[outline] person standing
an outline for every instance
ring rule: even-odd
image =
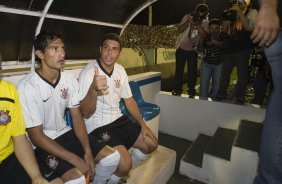
[[[50,31],[43,31],[35,37],[34,42],[35,53],[40,61],[40,67],[27,75],[20,81],[18,88],[22,104],[27,131],[30,139],[36,148],[35,152],[40,168],[46,179],[51,180],[55,177],[59,177],[67,184],[85,184],[86,180],[84,176],[88,176],[92,179],[95,171],[94,184],[103,184],[112,180],[112,176],[116,169],[120,160],[120,156],[118,152],[98,140],[92,136],[88,136],[83,118],[80,110],[79,85],[77,79],[69,73],[61,71],[65,63],[65,46],[61,35]],[[73,128],[67,126],[64,116],[67,108],[69,108],[73,124]],[[97,162],[94,168],[94,161]]]
[[[254,30],[251,37],[255,43],[265,47],[265,54],[271,69],[272,74],[273,88],[267,110],[262,133],[260,151],[259,155],[260,159],[258,174],[253,183],[256,184],[281,184],[282,182],[282,118],[282,69],[282,27],[281,29],[282,21],[282,5],[281,1],[273,0],[259,0],[260,6],[259,12],[255,24]],[[279,24],[279,17],[280,19],[280,27]]]
[[[158,145],[156,137],[146,124],[133,97],[128,81],[128,77],[124,68],[120,65],[116,63],[121,52],[122,44],[120,37],[117,34],[111,33],[103,36],[100,43],[100,54],[99,59],[91,61],[81,72],[79,78],[80,90],[80,94],[82,98],[81,105],[82,114],[86,122],[88,132],[96,138],[117,150],[118,150],[121,156],[121,161],[119,167],[121,172],[115,172],[116,176],[121,177],[127,176],[131,168],[135,166],[140,162],[146,159],[148,155],[156,149]],[[128,110],[137,123],[133,123],[127,116],[122,115],[119,105],[120,100],[124,100],[125,105]],[[133,147],[131,155],[127,149]]]
[[[254,87],[253,85],[254,91],[254,97],[252,101],[251,101],[253,104],[264,105],[265,98],[266,98],[268,93],[270,96],[270,93],[272,89],[272,85],[271,72],[270,67],[265,56],[263,48],[259,47],[260,48],[255,48],[255,50],[253,51],[251,63],[250,67],[257,71],[256,72],[254,78]]]
[[[42,176],[39,170],[33,151],[32,147],[26,136],[25,126],[20,103],[18,93],[15,86],[10,83],[0,79],[0,141],[0,179],[1,183],[10,183],[17,184],[15,183],[28,184],[49,184]],[[0,73],[1,75],[2,58],[0,52]],[[58,184],[62,183],[57,180]]]
[[[230,0],[231,6],[230,10],[236,13],[232,16],[227,16],[228,14],[224,16],[223,27],[223,31],[229,34],[229,40],[226,47],[224,60],[222,66],[219,89],[217,95],[218,96],[214,99],[219,101],[227,99],[227,89],[229,85],[230,81],[231,73],[235,66],[237,70],[237,83],[234,98],[234,102],[238,104],[243,104],[245,101],[245,96],[247,88],[248,76],[248,72],[249,60],[253,45],[250,36],[253,29],[255,20],[257,13],[256,9],[251,9],[251,4],[250,0],[239,0],[234,3],[233,4],[234,0]]]
[[[198,50],[202,49],[201,48],[203,39],[207,33],[208,29],[208,21],[205,19],[208,13],[208,6],[205,4],[200,4],[196,6],[195,12],[191,14],[186,14],[182,19],[177,28],[179,34],[176,41],[176,64],[174,84],[174,90],[172,91],[172,95],[180,96],[182,92],[183,76],[184,68],[187,61],[188,73],[188,90],[189,98],[194,98],[196,94],[195,85],[196,85],[197,77]]]
[[[227,37],[226,33],[225,33],[220,30],[221,22],[220,20],[216,19],[212,19],[209,23],[209,33],[205,39],[204,37],[203,46],[203,60],[201,65],[200,74],[200,97],[206,98],[208,97],[212,97],[212,98],[216,96],[219,86],[219,82],[221,73],[221,69],[224,56],[224,50],[226,43]],[[212,83],[211,90],[209,90],[210,82],[212,79]]]

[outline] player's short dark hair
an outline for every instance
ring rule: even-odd
[[[212,25],[216,25],[221,26],[221,21],[218,19],[213,19],[209,21],[209,26]]]
[[[118,34],[114,33],[110,33],[105,35],[104,35],[102,39],[101,38],[100,46],[103,46],[103,43],[107,40],[113,40],[118,42],[120,46],[121,49],[123,47],[121,38],[120,38]]]
[[[55,40],[59,39],[63,40],[62,36],[63,35],[54,31],[41,31],[35,38],[33,43],[34,45],[34,49],[37,50],[41,50],[39,51],[44,52],[49,43]]]

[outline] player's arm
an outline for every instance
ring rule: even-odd
[[[81,172],[86,173],[87,173],[88,169],[88,167],[84,160],[75,154],[67,150],[60,145],[55,141],[50,138],[44,134],[43,129],[43,125],[40,125],[32,128],[28,128],[27,131],[32,142],[35,145],[49,153],[66,161],[72,164],[79,169],[80,169]]]
[[[146,125],[141,114],[137,104],[135,100],[134,101],[133,97],[128,98],[124,99],[125,105],[127,109],[133,118],[138,122],[141,127],[147,126]]]
[[[185,30],[191,22],[192,20],[192,16],[190,14],[186,14],[182,19],[181,21],[177,26],[177,32],[180,33],[184,32]]]
[[[87,119],[87,118],[91,117],[92,114],[96,111],[97,97],[97,92],[93,85],[92,84],[89,88],[87,93],[83,100],[80,102],[80,106],[81,112],[83,116],[83,117]]]
[[[133,97],[128,98],[124,99],[125,105],[130,114],[132,115],[134,119],[138,122],[141,127],[141,129],[144,139],[147,136],[151,137],[151,139],[155,141],[156,145],[157,143],[157,139],[150,129],[149,129],[145,123],[145,122],[141,114],[137,104]]]
[[[91,84],[86,95],[82,101],[80,102],[80,106],[81,112],[84,118],[88,118],[92,116],[92,114],[96,111],[97,97],[98,93],[100,93],[108,89],[107,80],[105,75],[99,75],[98,68],[99,67],[94,67],[95,72],[92,83]]]
[[[89,142],[89,139],[86,128],[85,123],[81,114],[80,108],[78,107],[76,108],[70,108],[70,111],[73,123],[73,128],[77,137],[79,140],[83,148],[85,154],[84,155],[84,159],[90,168],[91,168],[92,172],[90,172],[90,173],[92,179],[92,173],[94,173],[94,162],[92,153]]]
[[[25,169],[31,179],[33,184],[46,184],[50,183],[48,182],[42,177],[37,164],[32,147],[29,141],[27,140],[26,135],[21,135],[19,136],[14,136],[12,137],[14,145],[15,150],[15,154],[18,160]]]

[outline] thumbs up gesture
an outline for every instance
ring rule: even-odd
[[[93,88],[98,92],[102,92],[102,94],[106,94],[107,92],[107,90],[108,88],[106,75],[100,75],[98,69],[98,68],[96,65],[94,68],[95,72],[92,84]]]

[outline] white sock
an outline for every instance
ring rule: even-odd
[[[115,171],[116,170],[120,160],[120,155],[116,150],[115,152],[100,160],[98,164],[95,167],[95,175],[93,183],[96,184],[105,184],[107,180],[108,180],[112,177],[111,176]]]
[[[136,167],[139,163],[146,159],[148,156],[149,155],[145,154],[138,149],[137,148],[133,148],[132,151],[132,168]]]
[[[65,184],[85,184],[86,182],[84,175],[76,179],[65,182]]]
[[[118,184],[121,178],[122,177],[119,177],[114,174],[112,174],[110,178],[107,182],[107,184]]]

